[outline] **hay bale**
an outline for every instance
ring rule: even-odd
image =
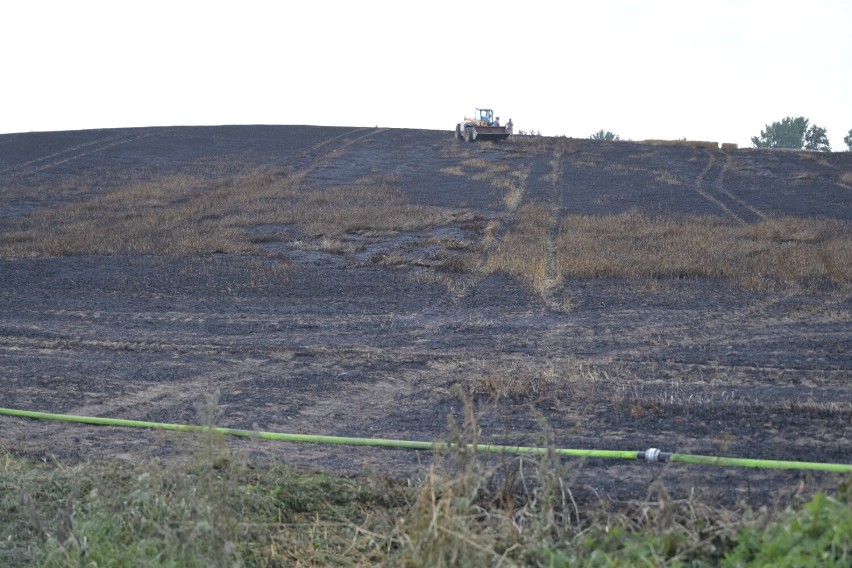
[[[691,145],[696,148],[716,149],[720,148],[718,142],[704,141],[686,141]]]
[[[717,142],[705,141],[679,140],[660,140],[653,139],[649,140],[644,140],[642,143],[654,145],[665,145],[697,148],[718,149],[719,146]]]
[[[738,149],[738,144],[734,143],[721,143],[721,149],[724,150],[734,150]]]

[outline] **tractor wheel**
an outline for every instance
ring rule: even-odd
[[[472,128],[465,127],[464,132],[464,141],[467,142],[472,142],[473,140],[472,132]]]
[[[455,134],[455,138],[456,140],[460,140],[462,138],[461,129],[461,125],[459,124],[456,125]]]

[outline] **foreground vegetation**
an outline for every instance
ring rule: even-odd
[[[455,450],[437,456],[418,482],[404,483],[370,475],[348,478],[296,471],[279,463],[251,463],[213,431],[182,437],[187,451],[175,460],[137,465],[109,460],[72,465],[24,459],[6,448],[0,449],[0,562],[5,566],[231,566],[337,565],[440,566],[716,566],[848,566],[852,559],[852,492],[847,482],[832,496],[817,494],[806,503],[788,502],[785,510],[723,509],[693,500],[672,500],[658,487],[659,500],[614,505],[603,502],[577,502],[567,481],[572,467],[548,456],[521,462],[507,456],[496,465],[467,449],[463,441],[474,441],[477,427],[470,411],[465,424],[449,428]]]

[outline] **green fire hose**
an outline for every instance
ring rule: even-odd
[[[0,414],[14,417],[67,422],[95,425],[193,432],[211,431],[229,436],[264,439],[287,442],[377,447],[434,451],[453,448],[453,444],[448,443],[390,439],[266,432],[219,427],[174,424],[123,419],[72,415],[0,408]],[[550,452],[559,455],[572,457],[635,460],[643,460],[647,462],[665,462],[730,467],[809,470],[839,473],[852,473],[852,464],[845,464],[722,457],[664,452],[656,448],[640,451],[553,448],[488,444],[477,444],[474,449],[478,452],[516,454],[546,454]]]

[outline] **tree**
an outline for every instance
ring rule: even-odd
[[[812,125],[805,135],[805,144],[804,148],[810,150],[816,150],[824,152],[830,152],[831,150],[829,141],[827,137],[827,129],[813,125]]]
[[[847,135],[847,136],[844,137],[844,141],[847,145],[849,151],[852,151],[852,129],[850,129]]]
[[[591,135],[590,139],[594,140],[607,141],[619,141],[620,137],[612,132],[601,130]]]
[[[827,135],[827,129],[813,124],[808,129],[809,119],[801,116],[793,118],[788,116],[779,122],[775,122],[770,125],[766,125],[766,130],[762,130],[759,136],[752,137],[751,142],[758,148],[781,148],[817,150],[827,152],[831,151]]]
[[[785,148],[802,149],[805,135],[809,121],[806,117],[797,117],[795,118],[787,116],[779,122],[775,122],[770,125],[766,125],[766,130],[762,130],[759,137],[754,135],[751,140],[756,148]]]

